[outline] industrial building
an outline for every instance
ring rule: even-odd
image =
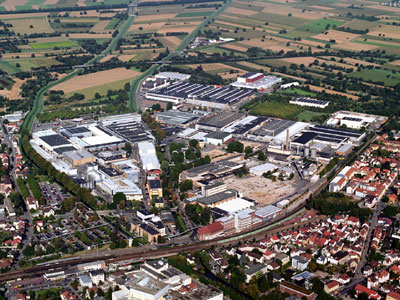
[[[141,142],[137,144],[138,146],[139,154],[142,164],[144,170],[149,174],[159,174],[161,171],[161,167],[158,159],[156,153],[155,145],[149,142]]]
[[[359,144],[365,136],[364,132],[346,129],[327,126],[322,126],[318,125],[316,126],[311,126],[305,130],[302,134],[293,140],[292,146],[297,147],[302,147],[309,146],[314,143],[321,143],[328,144],[334,148],[338,148],[346,143]]]
[[[178,110],[174,110],[173,109],[163,112],[158,112],[154,114],[154,119],[162,125],[169,126],[174,126],[187,127],[197,120],[200,116],[189,112],[182,112]]]
[[[225,128],[227,128],[234,123],[239,120],[243,118],[245,115],[241,113],[225,112],[223,112],[216,115],[215,115],[203,120],[201,120],[196,124],[195,128],[199,130],[216,131],[225,131]]]
[[[175,72],[162,72],[155,75],[155,78],[162,79],[166,79],[170,81],[180,81],[189,80],[191,76],[192,75]]]
[[[204,197],[202,197],[196,200],[197,201],[195,202],[204,207],[215,207],[219,204],[221,204],[230,200],[236,199],[238,195],[237,191],[232,189],[229,189],[215,194]]]
[[[309,124],[304,122],[298,122],[289,120],[275,119],[269,119],[266,123],[259,128],[255,130],[248,133],[247,136],[248,138],[253,139],[257,141],[271,142],[275,142],[279,144],[285,144],[287,140],[291,138],[309,126]]]
[[[76,167],[82,165],[92,162],[95,162],[96,160],[95,156],[86,150],[82,149],[80,150],[65,152],[63,154],[64,160],[69,163],[72,167]]]
[[[266,123],[269,119],[269,118],[261,116],[247,116],[245,117],[237,120],[232,123],[228,126],[224,128],[224,132],[229,132],[235,135],[241,136],[242,135],[246,135],[247,132],[256,130]]]
[[[211,132],[204,136],[204,142],[210,144],[217,145],[221,145],[232,139],[232,135],[231,133],[223,132]]]
[[[168,86],[146,92],[145,97],[150,100],[169,102],[176,104],[184,102],[197,106],[221,109],[225,109],[234,104],[255,95],[250,91],[243,90],[227,87],[216,87],[208,85],[199,84],[183,81],[179,81]]]
[[[367,128],[376,129],[383,125],[387,121],[387,117],[380,116],[376,115],[372,115],[361,113],[352,112],[344,111],[338,111],[331,116],[327,121],[327,125],[332,126],[342,126],[344,125],[349,128],[356,129]]]
[[[92,133],[88,128],[81,126],[77,127],[73,127],[65,128],[64,129],[60,131],[60,133],[68,138],[76,137],[80,137],[79,138],[92,136]]]
[[[293,104],[301,106],[314,107],[323,109],[327,107],[329,105],[329,101],[326,101],[315,99],[308,97],[298,97],[290,101],[290,104]]]
[[[239,76],[235,82],[231,83],[231,86],[238,88],[241,88],[253,90],[263,91],[267,90],[271,88],[276,84],[280,83],[282,80],[281,78],[274,76],[266,76],[265,77],[263,73],[257,73],[252,72]]]

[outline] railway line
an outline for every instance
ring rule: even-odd
[[[294,209],[285,213],[269,222],[244,232],[239,233],[226,237],[220,237],[212,240],[199,242],[188,245],[182,245],[152,250],[147,249],[138,251],[138,248],[115,250],[111,253],[102,253],[99,255],[95,255],[88,257],[70,258],[55,262],[50,262],[22,269],[0,274],[0,282],[12,281],[33,276],[40,276],[47,272],[53,272],[60,271],[66,268],[99,260],[105,260],[107,264],[127,260],[142,260],[170,256],[175,254],[192,252],[209,248],[213,246],[219,246],[227,244],[236,243],[242,240],[247,240],[256,237],[263,236],[266,232],[273,233],[287,230],[294,227],[306,224],[317,219],[321,219],[323,217],[313,215],[306,221],[296,222],[286,222],[303,211],[306,205],[307,195],[309,194],[315,197],[329,185],[328,176],[336,176],[344,167],[347,163],[342,163],[329,172],[321,184],[315,191],[302,194],[302,199],[299,199],[299,205]],[[378,134],[375,134],[356,152],[345,162],[350,161],[365,150],[376,138]]]

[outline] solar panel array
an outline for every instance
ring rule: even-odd
[[[40,139],[41,139],[46,143],[52,147],[55,147],[63,145],[69,145],[70,143],[69,141],[60,135],[59,134],[55,134],[53,135],[41,136]]]
[[[144,141],[151,141],[152,139],[151,135],[147,132],[143,124],[136,122],[132,121],[132,122],[123,123],[119,124],[112,124],[105,127],[123,138],[127,140],[132,143],[136,143]]]
[[[247,132],[253,128],[257,126],[269,118],[265,117],[257,117],[257,118],[248,123],[244,124],[240,123],[234,127],[234,134],[243,134]]]
[[[321,105],[325,105],[329,103],[330,102],[316,99],[314,99],[306,97],[300,97],[298,98],[297,98],[293,101],[298,102],[307,103]]]
[[[345,129],[323,126],[314,126],[309,128],[307,132],[303,133],[302,135],[294,140],[295,143],[305,144],[312,140],[316,140],[329,143],[337,143],[339,144],[344,142],[349,139],[358,139],[364,134],[361,132],[353,131]]]
[[[254,92],[247,90],[242,90],[229,87],[216,87],[208,85],[186,82],[178,82],[167,87],[162,88],[156,91],[152,91],[152,95],[168,96],[186,99],[190,98],[202,101],[214,102],[226,104],[232,104],[237,102],[246,97],[250,96],[254,94]]]

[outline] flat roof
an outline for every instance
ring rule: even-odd
[[[56,146],[67,145],[71,143],[67,140],[67,139],[62,136],[58,134],[53,134],[55,135],[50,135],[40,136],[40,139],[44,141],[47,144],[52,147],[58,147]]]
[[[231,136],[231,133],[225,132],[210,132],[212,133],[208,133],[205,137],[205,138],[218,139],[223,139],[229,136],[230,134]]]
[[[210,205],[217,202],[230,198],[238,196],[237,195],[237,191],[232,189],[228,189],[228,190],[218,193],[208,196],[197,199],[196,201],[201,203],[205,205]]]
[[[188,123],[200,117],[201,116],[188,112],[182,112],[178,110],[175,110],[171,109],[164,112],[155,113],[155,116],[156,120],[164,123],[169,124],[180,125]]]
[[[241,119],[244,115],[243,113],[223,112],[220,114],[218,114],[204,121],[200,121],[198,125],[203,125],[215,127],[220,128],[224,127],[239,119]]]
[[[237,199],[230,200],[220,204],[217,204],[216,207],[226,212],[231,213],[232,213],[254,206],[254,203],[241,198],[235,198]]]
[[[175,80],[184,80],[190,78],[191,75],[182,73],[174,72],[161,72],[154,76],[157,78],[165,78]]]
[[[324,105],[329,104],[329,102],[327,101],[320,100],[307,97],[298,97],[290,101],[304,103],[308,103],[311,104]]]
[[[262,207],[256,210],[255,213],[258,216],[263,217],[267,217],[276,213],[280,211],[281,211],[281,209],[273,205],[269,205]]]

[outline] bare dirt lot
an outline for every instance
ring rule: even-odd
[[[52,90],[63,90],[65,94],[72,92],[97,86],[108,83],[119,81],[125,79],[132,78],[140,75],[140,72],[123,68],[115,68],[117,69],[108,70],[95,73],[78,76],[76,76],[71,79],[61,83],[53,87]]]
[[[8,98],[9,100],[13,100],[20,99],[20,95],[21,89],[22,84],[26,82],[27,80],[28,79],[23,80],[17,79],[19,78],[14,78],[15,83],[10,90],[4,89],[5,90],[0,90],[0,96],[2,96]]]
[[[295,189],[291,185],[290,181],[279,181],[273,182],[272,180],[261,177],[251,175],[243,178],[232,177],[228,178],[225,182],[229,188],[238,190],[243,193],[244,196],[249,198],[255,200],[261,204],[268,204],[287,197],[294,193]]]
[[[358,37],[359,37],[359,35],[351,33],[338,31],[334,30],[329,30],[327,34],[323,33],[316,35],[312,36],[313,38],[327,41],[334,40],[337,42],[335,43],[342,43],[347,42],[353,40]]]
[[[336,45],[335,45],[332,47],[337,48],[355,51],[369,50],[373,50],[379,48],[379,46],[353,42],[347,42]]]

